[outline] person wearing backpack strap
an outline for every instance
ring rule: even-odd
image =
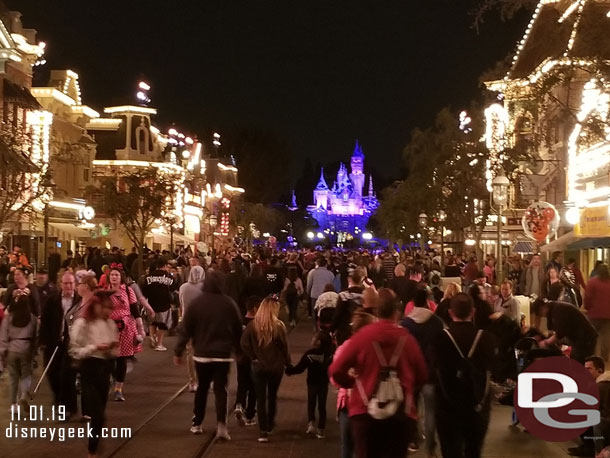
[[[356,458],[404,458],[407,453],[407,439],[406,430],[408,417],[416,418],[414,397],[416,390],[426,382],[428,373],[424,358],[415,338],[397,323],[401,313],[401,305],[394,292],[386,288],[379,289],[378,321],[363,328],[346,341],[344,348],[329,367],[329,374],[339,386],[352,389],[348,407],[356,454]]]
[[[492,334],[476,328],[473,322],[474,305],[471,297],[464,293],[458,293],[452,298],[449,312],[452,320],[439,336],[434,345],[432,355],[432,364],[436,379],[436,417],[437,429],[443,457],[460,458],[479,458],[489,423],[490,408],[489,375],[495,353],[495,342]]]

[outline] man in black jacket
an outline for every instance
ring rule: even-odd
[[[75,383],[76,379],[76,372],[72,366],[68,353],[69,345],[69,330],[72,320],[73,314],[82,299],[75,293],[75,276],[69,271],[63,274],[60,285],[61,291],[48,301],[43,311],[40,328],[40,343],[46,367],[57,347],[57,351],[47,373],[50,385],[53,392],[55,405],[64,405],[67,413],[67,417],[75,414],[77,410],[77,396]]]
[[[340,345],[351,336],[351,328],[350,324],[354,313],[356,309],[362,306],[363,298],[363,292],[364,288],[361,284],[363,280],[357,269],[348,276],[348,289],[339,293],[337,304],[331,326],[331,331],[335,333],[335,337],[338,345]]]
[[[165,258],[160,258],[156,264],[156,269],[151,269],[151,273],[145,277],[141,289],[155,313],[149,332],[153,349],[157,351],[166,351],[167,349],[163,344],[164,333],[172,327],[172,316],[171,312],[172,294],[177,288],[177,279],[173,278],[169,273],[169,265]]]
[[[194,413],[191,430],[192,434],[201,434],[210,383],[212,382],[216,401],[217,427],[216,436],[221,439],[230,440],[227,427],[227,389],[229,368],[234,359],[231,353],[239,353],[242,328],[241,315],[236,303],[228,296],[222,293],[225,279],[224,274],[218,271],[209,271],[206,276],[202,294],[199,300],[188,307],[179,330],[179,337],[175,349],[174,363],[178,365],[182,363],[182,358],[187,342],[191,339],[199,384],[194,398]]]

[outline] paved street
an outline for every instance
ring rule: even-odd
[[[107,412],[109,427],[133,427],[134,436],[128,441],[113,439],[104,441],[101,456],[156,458],[166,457],[181,458],[206,457],[214,458],[249,457],[303,457],[334,458],[339,456],[339,432],[334,417],[335,396],[332,390],[328,400],[329,421],[326,440],[318,440],[304,435],[306,423],[306,403],[305,374],[284,379],[279,394],[278,426],[269,444],[257,444],[258,429],[238,427],[234,419],[230,420],[232,442],[211,444],[215,420],[213,401],[208,404],[208,413],[204,423],[205,433],[201,436],[194,436],[189,433],[193,394],[184,391],[186,379],[184,367],[177,368],[171,364],[171,352],[154,352],[147,348],[138,358],[138,363],[128,376],[125,391],[126,403],[109,402]],[[567,456],[565,450],[569,444],[551,444],[532,438],[529,434],[510,428],[511,409],[495,406],[490,431],[487,438],[484,457],[527,457],[546,458]],[[6,439],[6,428],[9,422],[6,374],[0,380],[0,417],[1,437],[0,457],[28,457],[41,458],[86,456],[86,445],[84,439],[68,439],[64,442],[52,442],[42,439]],[[309,322],[303,322],[290,336],[291,351],[295,361],[306,348],[310,339]],[[48,386],[45,382],[37,401],[48,407],[50,398]],[[232,371],[231,388],[231,399],[234,399],[235,383],[235,371]],[[48,422],[45,426],[79,426],[79,423],[63,424]],[[169,339],[167,347],[172,348],[174,339]],[[422,452],[413,456],[425,456]]]

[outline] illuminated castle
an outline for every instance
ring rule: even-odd
[[[337,176],[332,188],[328,187],[322,168],[320,179],[313,193],[314,197],[314,204],[308,207],[308,211],[316,220],[323,231],[332,239],[340,243],[353,238],[360,238],[365,232],[366,224],[379,205],[373,186],[372,176],[369,177],[368,195],[364,195],[365,182],[364,167],[364,155],[361,147],[357,140],[350,164],[352,170],[349,174],[346,166],[341,163]]]

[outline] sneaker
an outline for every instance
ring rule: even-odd
[[[269,441],[268,435],[266,432],[262,432],[259,437],[258,440],[259,443],[268,443]]]
[[[151,335],[150,338],[150,342],[151,348],[155,349],[158,346],[156,337]]]
[[[319,439],[323,439],[325,438],[324,429],[318,429],[316,432],[316,438]]]
[[[234,413],[236,419],[240,425],[245,426],[245,421],[243,409],[241,405],[237,403]]]
[[[193,393],[197,391],[198,385],[197,383],[190,383],[189,386],[189,392]]]
[[[250,419],[246,419],[244,423],[244,426],[248,427],[257,425],[257,420],[254,418]]]
[[[316,429],[313,424],[313,422],[308,422],[308,423],[305,434],[314,434],[316,433]]]
[[[581,445],[582,446],[568,448],[568,453],[573,456],[586,457],[594,457],[595,455],[594,450],[588,447],[583,446]]]
[[[202,425],[193,425],[190,429],[190,431],[191,433],[196,435],[204,433],[203,432],[203,430]]]
[[[154,349],[156,351],[167,351],[167,348],[165,346],[161,345],[157,345]]]
[[[294,320],[292,320],[290,324],[292,328],[296,327],[296,321]]]
[[[419,447],[417,443],[411,442],[413,443],[409,443],[408,447],[408,451],[411,452],[415,452],[419,451]]]
[[[115,390],[114,395],[114,401],[118,402],[122,402],[125,401],[125,398],[122,392],[117,390]]]
[[[226,440],[226,441],[230,441],[231,439],[230,435],[229,435],[227,426],[223,423],[219,423],[217,427],[216,436],[217,439]]]
[[[81,424],[82,423],[86,423],[91,421],[91,417],[87,415],[82,415],[80,419]]]

